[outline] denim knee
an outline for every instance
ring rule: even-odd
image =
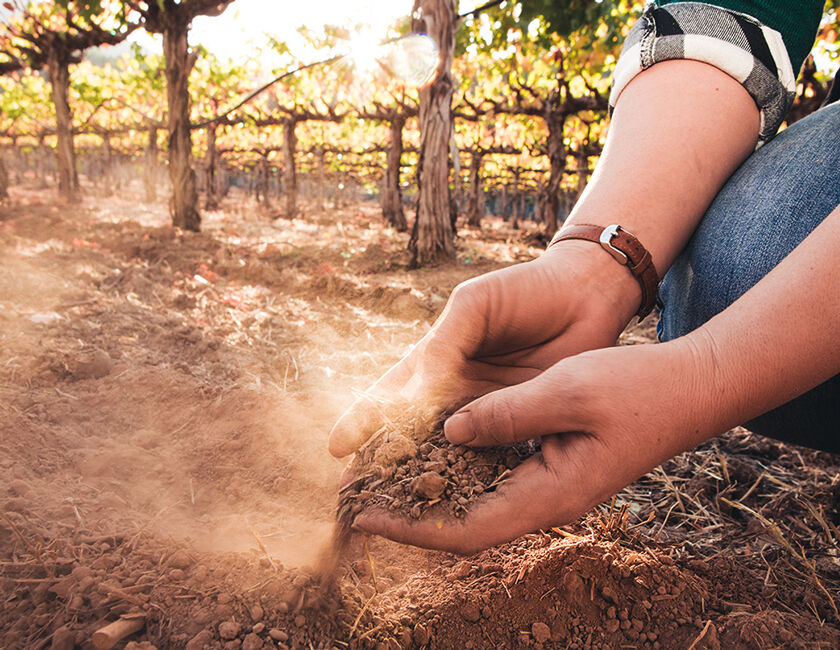
[[[718,194],[686,247],[665,276],[659,291],[662,314],[657,328],[660,340],[667,341],[683,335],[697,328],[730,305],[768,273],[822,222],[840,203],[840,149],[837,145],[837,135],[840,131],[840,105],[834,104],[820,110],[790,127],[747,159]],[[754,432],[791,442],[840,453],[840,379],[839,375],[796,399],[745,424]]]
[[[840,131],[840,103],[826,107],[793,125],[747,159],[722,189],[708,210],[688,244],[666,275],[660,287],[660,300],[663,310],[658,329],[661,340],[669,340],[693,330],[727,307],[768,273],[840,204],[840,149],[837,145],[837,135]]]

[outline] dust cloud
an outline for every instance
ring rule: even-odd
[[[332,540],[341,463],[327,453],[328,430],[357,392],[403,352],[411,336],[396,337],[387,327],[361,329],[350,336],[338,318],[322,318],[307,328],[306,335],[270,355],[251,350],[121,299],[78,315],[78,306],[92,301],[76,279],[49,256],[5,260],[0,268],[0,296],[15,309],[3,311],[6,367],[32,383],[24,397],[7,383],[6,391],[18,393],[12,417],[0,430],[0,448],[21,462],[0,466],[4,481],[17,482],[47,519],[65,522],[65,528],[132,537],[145,534],[186,542],[200,552],[242,552],[271,557],[271,562],[288,567],[311,566]],[[82,262],[76,270],[102,283],[115,271]],[[130,295],[141,295],[144,285],[122,287]],[[122,282],[137,282],[138,275],[122,272]]]

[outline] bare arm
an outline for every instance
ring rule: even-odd
[[[754,101],[737,81],[718,69],[696,61],[680,60],[657,64],[634,79],[619,97],[611,123],[605,147],[592,178],[566,223],[619,224],[637,236],[651,253],[658,273],[662,277],[686,243],[718,191],[739,165],[753,150],[757,141],[759,117]],[[641,294],[632,276],[604,252],[601,256],[603,266],[614,266],[615,281],[611,288],[613,300],[621,303],[626,324],[638,307]]]

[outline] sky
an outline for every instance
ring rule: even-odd
[[[235,0],[220,17],[198,17],[193,22],[190,38],[191,45],[201,44],[220,58],[239,60],[265,52],[266,34],[302,48],[302,41],[296,33],[297,28],[304,25],[315,31],[327,24],[346,26],[362,23],[370,25],[370,35],[383,40],[387,35],[387,28],[401,18],[409,15],[413,5],[413,0],[298,0],[294,2],[275,0]],[[145,32],[139,32],[133,39],[150,49],[158,50],[160,46]],[[461,3],[469,8],[479,4],[474,0]],[[305,58],[306,52],[296,52],[299,57]]]

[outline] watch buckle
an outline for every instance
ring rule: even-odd
[[[627,266],[629,261],[628,256],[623,252],[612,245],[611,241],[613,237],[617,236],[619,230],[622,230],[621,225],[613,224],[604,228],[600,235],[599,240],[601,246],[618,262],[622,265]]]

